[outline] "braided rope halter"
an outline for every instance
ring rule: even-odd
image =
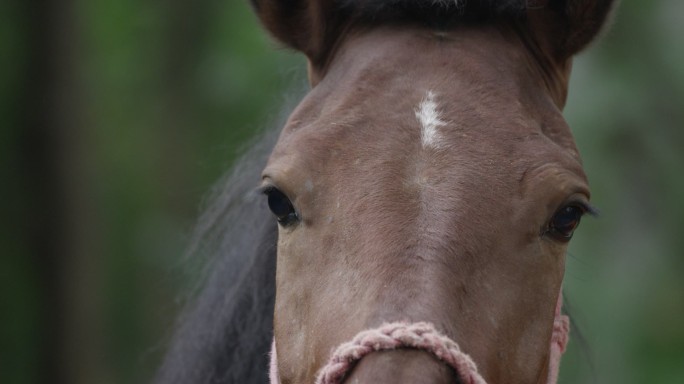
[[[476,364],[469,355],[461,351],[458,344],[445,335],[437,331],[432,324],[425,322],[411,323],[397,322],[383,324],[379,328],[366,330],[359,333],[350,341],[342,344],[334,351],[327,364],[322,367],[317,374],[316,384],[341,384],[353,367],[365,356],[376,351],[404,348],[420,349],[430,353],[454,369],[458,374],[464,384],[486,384],[484,378],[479,374]],[[555,384],[557,381],[561,357],[567,347],[569,328],[569,317],[561,314],[562,300],[563,295],[559,294],[555,312],[553,331],[550,344],[550,351],[548,373],[546,384]],[[280,384],[277,366],[277,357],[274,339],[272,347],[270,369],[269,373],[271,384]]]
[[[336,384],[341,383],[353,364],[370,353],[380,350],[390,350],[400,348],[412,348],[424,350],[429,352],[452,367],[459,373],[464,384],[487,384],[477,371],[476,365],[470,357],[461,351],[459,347],[454,341],[437,331],[432,324],[424,322],[412,323],[395,322],[384,324],[378,328],[360,332],[352,341],[343,344],[338,347],[327,364],[319,371],[316,384]]]

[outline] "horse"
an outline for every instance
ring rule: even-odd
[[[593,213],[587,179],[570,129],[562,116],[573,58],[601,33],[614,8],[613,0],[250,0],[257,17],[277,41],[307,56],[310,89],[278,132],[268,134],[243,159],[200,222],[199,250],[217,254],[204,289],[181,316],[178,329],[155,380],[159,383],[483,383],[554,383],[568,335],[568,319],[561,311],[566,248],[583,215]]]

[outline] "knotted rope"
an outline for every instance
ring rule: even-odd
[[[403,348],[415,348],[429,352],[456,370],[465,384],[487,384],[477,371],[476,365],[468,355],[462,352],[457,344],[446,336],[438,332],[432,324],[424,322],[412,323],[394,322],[396,323],[386,323],[378,328],[360,332],[352,341],[340,345],[334,352],[328,363],[319,371],[316,384],[339,384],[355,364],[365,356],[375,351]]]
[[[558,298],[555,313],[553,331],[550,344],[550,351],[547,384],[556,384],[559,372],[561,358],[566,349],[569,338],[569,317],[561,314],[562,302],[562,292]]]

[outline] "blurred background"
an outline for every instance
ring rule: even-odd
[[[161,357],[183,297],[195,276],[192,262],[182,258],[203,198],[213,184],[225,173],[253,135],[277,121],[283,107],[305,80],[303,59],[276,46],[260,29],[246,1],[181,0],[155,1],[6,0],[0,3],[0,338],[0,383],[148,383]],[[624,1],[606,38],[576,60],[566,115],[575,132],[601,217],[585,220],[571,246],[566,277],[566,298],[581,329],[585,347],[575,332],[563,364],[561,383],[586,383],[593,374],[598,383],[684,383],[684,47],[684,2],[674,0]]]

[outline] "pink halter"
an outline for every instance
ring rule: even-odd
[[[340,384],[356,363],[369,353],[381,350],[389,350],[406,347],[425,350],[452,367],[458,373],[465,384],[487,384],[478,372],[476,365],[469,355],[461,351],[457,343],[436,330],[432,324],[424,322],[414,323],[395,322],[384,324],[378,328],[363,331],[356,335],[352,341],[341,344],[333,353],[327,364],[321,368],[316,379],[316,384]],[[567,346],[569,329],[569,320],[567,316],[561,314],[562,300],[562,295],[559,295],[555,311],[553,331],[550,344],[550,354],[548,371],[547,384],[555,384],[557,381],[561,357]],[[277,368],[277,357],[274,339],[272,346],[270,369],[269,373],[271,384],[281,384]]]

